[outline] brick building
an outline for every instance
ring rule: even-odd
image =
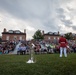
[[[19,30],[11,30],[7,31],[5,27],[2,33],[2,40],[16,40],[14,41],[22,40],[26,40],[26,30],[24,28],[24,32],[22,32]]]
[[[44,34],[44,40],[48,42],[48,41],[51,42],[57,43],[57,41],[58,41],[60,36],[59,32],[53,32],[43,33],[45,32],[41,33]]]

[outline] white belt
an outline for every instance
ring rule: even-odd
[[[60,43],[64,43],[66,42],[62,42]]]

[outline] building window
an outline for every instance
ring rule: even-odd
[[[9,36],[8,37],[7,35],[6,40],[9,40]]]
[[[22,36],[20,36],[19,39],[22,40]]]
[[[14,40],[18,39],[17,38],[17,36],[14,36]]]
[[[59,36],[57,39],[59,40]]]
[[[50,40],[50,37],[48,37],[48,40]]]
[[[19,30],[15,30],[15,33],[20,33],[20,31]]]
[[[13,33],[13,30],[9,30],[9,33]]]
[[[53,38],[56,39],[56,37]]]

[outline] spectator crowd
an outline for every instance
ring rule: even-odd
[[[17,54],[29,54],[30,52],[31,47],[30,49],[30,43],[31,41],[17,41],[19,42],[12,41],[6,41],[8,42],[4,42],[0,43],[0,54],[9,54],[9,53],[14,51],[15,48],[18,43],[21,42],[21,44],[18,49],[17,52]],[[55,53],[59,53],[60,49],[59,51],[59,43],[50,42],[40,41],[34,41],[33,44],[35,45],[33,49],[35,53],[35,54],[39,54],[48,53],[48,54]],[[68,53],[72,53],[72,52],[76,53],[76,42],[72,40],[68,40],[70,41],[66,41],[68,42],[67,51]]]

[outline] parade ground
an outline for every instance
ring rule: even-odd
[[[59,54],[44,54],[34,55],[35,61],[35,63],[26,63],[30,57],[29,55],[9,55],[11,54],[4,55],[0,55],[0,75],[75,75],[76,73],[76,55],[75,53],[71,53],[70,55],[69,53],[67,58],[63,56],[61,59],[59,56]]]

